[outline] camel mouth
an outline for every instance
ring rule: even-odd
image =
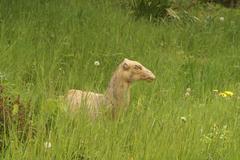
[[[151,82],[155,80],[154,78],[147,78],[146,81]]]
[[[151,82],[156,79],[155,75],[149,70],[148,70],[144,73],[147,73],[143,76],[143,80],[150,82]]]
[[[156,79],[155,76],[149,76],[151,77],[147,77],[143,79],[147,81],[147,82],[151,82],[155,80]]]

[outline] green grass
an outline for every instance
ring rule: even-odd
[[[35,113],[32,122],[36,130],[35,138],[29,138],[22,144],[17,139],[14,130],[10,134],[8,146],[1,154],[1,159],[9,160],[16,159],[59,159],[102,159],[109,160],[113,159],[134,160],[146,159],[179,160],[191,160],[195,159],[204,160],[235,160],[240,159],[239,149],[240,145],[240,98],[240,9],[231,10],[210,6],[208,10],[201,7],[195,8],[188,13],[199,17],[200,21],[193,22],[186,15],[182,16],[181,20],[165,21],[159,24],[152,24],[145,20],[134,21],[132,17],[113,2],[74,0],[31,1],[27,0],[24,3],[16,0],[0,0],[0,72],[5,75],[7,80],[1,80],[13,95],[20,95],[25,102],[31,99],[31,106]],[[155,82],[151,83],[140,82],[132,85],[131,104],[128,111],[117,121],[112,121],[103,117],[93,123],[83,112],[73,116],[61,110],[62,105],[58,102],[56,97],[65,93],[69,88],[75,88],[100,92],[104,92],[112,73],[116,67],[125,58],[137,60],[153,71],[157,78]],[[234,96],[230,98],[214,96],[213,89],[217,89],[221,91],[228,90],[234,92]],[[191,88],[191,96],[185,98],[186,88]],[[50,149],[45,149],[44,144],[48,140],[52,145]],[[100,61],[100,67],[93,66],[96,60]],[[186,122],[181,121],[181,117],[186,117]],[[220,16],[224,16],[224,21],[219,20]],[[46,124],[51,124],[46,129]]]

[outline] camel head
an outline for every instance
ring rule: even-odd
[[[122,76],[122,78],[128,82],[131,82],[139,80],[153,81],[155,79],[155,75],[148,69],[145,67],[140,63],[136,61],[130,60],[126,58],[125,58],[122,63],[121,63],[119,67],[120,67],[120,72]]]

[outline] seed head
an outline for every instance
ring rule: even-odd
[[[220,21],[224,21],[224,17],[220,17],[219,19]]]
[[[100,64],[100,62],[99,61],[95,61],[94,64],[95,66],[99,66]]]
[[[191,92],[191,88],[187,88],[186,90],[187,92]]]
[[[185,95],[185,97],[189,97],[190,96],[190,92],[186,92]]]

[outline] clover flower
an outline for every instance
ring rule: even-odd
[[[95,66],[99,66],[100,64],[100,62],[99,61],[95,61],[94,64]]]
[[[179,118],[183,121],[181,122],[186,122],[187,120],[187,118],[183,116]]]
[[[186,92],[185,94],[185,98],[186,97],[190,96],[190,92]]]
[[[185,97],[189,97],[191,94],[191,88],[187,88],[186,90]]]
[[[187,92],[191,92],[191,88],[187,88],[186,90]]]
[[[224,17],[220,17],[219,19],[220,21],[224,21]]]

